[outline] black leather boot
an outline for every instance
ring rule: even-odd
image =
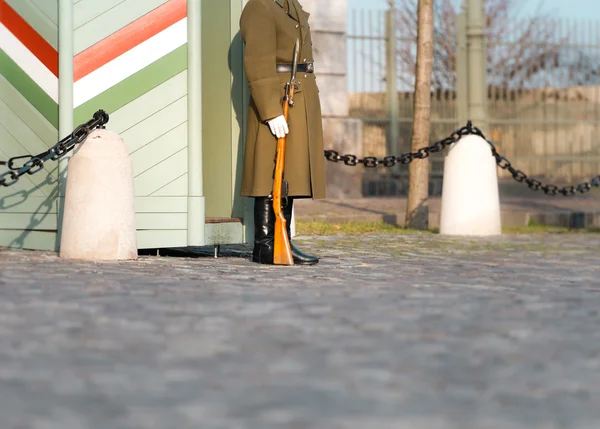
[[[252,261],[263,264],[273,264],[274,240],[274,230],[275,216],[272,207],[272,200],[267,197],[256,197],[254,200],[254,217],[255,235],[253,255]]]
[[[287,206],[283,208],[283,213],[286,220],[286,224],[288,236],[290,238],[290,242],[294,264],[301,265],[313,265],[318,263],[319,259],[315,256],[309,255],[304,253],[295,247],[291,239],[291,226],[292,218],[293,202],[293,198],[288,197],[288,202]]]

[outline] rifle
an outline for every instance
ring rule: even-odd
[[[275,215],[274,245],[273,262],[276,265],[294,265],[290,241],[287,232],[286,221],[282,211],[282,199],[287,201],[287,182],[283,180],[287,136],[278,139],[277,143],[273,190],[272,194],[273,198],[273,208]],[[296,81],[296,73],[299,49],[299,40],[297,40],[294,49],[294,56],[293,60],[291,81],[286,84],[283,106],[284,117],[287,122],[288,119],[290,106],[294,105],[294,96]]]

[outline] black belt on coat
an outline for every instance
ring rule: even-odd
[[[314,73],[314,62],[309,62],[307,63],[303,63],[297,64],[297,73]],[[293,65],[291,64],[276,64],[276,73],[291,73]]]

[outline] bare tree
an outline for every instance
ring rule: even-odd
[[[434,15],[433,0],[418,0],[417,20],[417,48],[415,70],[415,90],[411,149],[415,151],[429,144],[430,132],[431,102],[430,94],[431,90],[434,49]],[[429,160],[421,160],[410,165],[409,172],[409,179],[408,202],[406,217],[406,225],[411,228],[428,229],[428,208],[427,203],[430,165]]]
[[[532,18],[518,18],[518,10],[525,3],[521,0],[485,0],[488,75],[491,77],[489,85],[517,88],[525,88],[536,78],[545,77],[544,73],[551,69],[560,67],[561,42],[555,34],[556,25],[540,8]],[[456,21],[458,10],[457,0],[435,0],[435,18],[434,30],[435,38],[432,83],[432,89],[454,90],[456,83]],[[417,0],[398,0],[398,17],[401,40],[398,53],[401,83],[412,86],[416,64],[416,52],[414,41],[417,35]],[[502,70],[501,76],[493,73],[498,70]]]

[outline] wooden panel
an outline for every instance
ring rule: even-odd
[[[131,158],[133,162],[134,170],[134,176],[137,176],[159,164],[164,160],[182,150],[187,148],[187,122],[186,122],[154,140],[141,148],[132,154]],[[179,175],[186,173],[187,166]]]
[[[0,98],[4,106],[9,106],[11,111],[18,117],[49,147],[55,144],[58,139],[58,130],[33,106],[2,76],[0,76]],[[0,105],[0,119],[9,113],[4,111]]]
[[[104,0],[100,1],[96,0],[76,0],[74,4],[74,28],[77,29],[82,26],[99,17],[106,12],[120,4],[125,2],[127,0]]]
[[[186,96],[167,106],[121,134],[127,145],[129,153],[133,153],[152,141],[165,134],[187,121],[187,96]]]
[[[156,191],[162,190],[161,195],[168,195],[164,188],[187,172],[187,155],[185,150],[187,143],[187,76],[186,72],[178,75],[111,115],[110,127],[118,132],[122,129],[121,135],[125,141],[132,156],[136,176],[144,176],[135,180],[136,195],[148,195]],[[161,162],[167,162],[170,167],[160,167]],[[172,171],[167,170],[171,167],[176,168]],[[152,172],[159,172],[155,176]]]
[[[36,6],[32,0],[6,0],[9,5],[54,48],[58,50],[58,27],[45,13]],[[49,4],[57,4],[57,0],[42,0],[49,2]]]
[[[33,0],[33,4],[56,26],[58,26],[58,0]]]
[[[17,184],[7,188],[2,188],[4,193],[0,193],[0,214],[7,213],[15,213],[29,215],[27,214],[35,213],[42,208],[44,213],[57,213],[57,201],[55,197],[50,199],[45,196],[40,197],[30,196],[26,193],[19,192],[15,192],[15,186],[19,185]],[[0,223],[0,228],[5,226]]]
[[[9,187],[0,187],[0,213],[11,211],[19,213],[31,214],[38,210],[46,210],[48,205],[53,205],[57,197],[57,192],[56,187],[47,197],[44,193],[47,191],[41,191],[36,183],[32,182],[32,176],[25,175],[21,177],[19,181]],[[37,206],[27,205],[22,205],[27,201],[34,198],[39,198],[43,200]],[[0,228],[2,228],[3,224],[0,224]],[[37,173],[39,175],[44,173]],[[0,157],[2,156],[0,152]]]
[[[187,213],[138,213],[136,216],[136,228],[139,230],[183,230],[187,229]]]
[[[179,196],[186,197],[188,194],[188,174],[186,173],[152,193],[151,195],[156,197],[163,196]]]
[[[56,231],[30,231],[8,230],[0,230],[0,243],[6,247],[18,248],[36,250],[57,251],[57,236]]]
[[[211,217],[228,217],[232,216],[233,184],[231,134],[231,74],[229,68],[229,51],[231,43],[230,22],[230,6],[229,1],[222,1],[202,0],[203,13],[202,18],[202,59],[204,66],[202,70],[203,120],[203,171],[205,187],[204,192],[206,200],[206,216]]]
[[[75,54],[79,53],[146,14],[157,7],[169,0],[146,0],[142,1],[136,0],[128,0],[121,3],[76,29],[74,33],[74,40]]]
[[[11,213],[4,213],[0,212],[0,224],[3,229],[37,230],[57,230],[57,218],[56,214],[47,213],[33,214]]]
[[[91,100],[76,108],[74,116],[76,124],[87,121],[97,109],[102,109],[111,114],[184,71],[187,67],[187,44],[180,47],[131,76],[119,83],[113,86],[101,94]]]
[[[3,230],[52,230],[56,229],[56,200],[58,191],[56,183],[58,164],[51,161],[46,164],[44,171],[31,175],[23,175],[16,184],[2,190],[0,194],[0,229],[0,245],[10,245],[15,247],[54,249],[54,237],[46,235],[41,236],[27,232]],[[57,142],[57,131],[4,77],[0,77],[0,159],[43,152]],[[0,166],[0,172],[4,172],[6,167]]]
[[[120,134],[128,130],[167,106],[187,95],[187,70],[180,73],[112,113],[110,115],[110,120],[106,127]]]
[[[13,59],[0,48],[0,74],[57,129],[58,127],[58,105],[28,74],[15,63]]]
[[[187,213],[187,197],[135,197],[135,207],[137,213]]]
[[[138,249],[152,249],[157,248],[180,247],[187,246],[187,230],[137,230],[137,241]]]
[[[15,184],[7,188],[2,188],[0,195],[0,229],[9,230],[56,229],[56,200],[57,194],[56,179],[59,165],[51,161],[46,164],[44,171],[31,175],[25,175]],[[18,156],[43,152],[56,143],[58,132],[4,77],[0,77],[0,159],[7,159],[12,156]],[[22,237],[11,245],[20,248],[19,242],[31,246],[39,242],[37,234],[28,238],[26,233],[13,231],[8,235],[3,232],[0,239],[0,245],[9,245],[11,241]],[[47,250],[49,245],[42,242],[41,246]],[[0,172],[4,173],[6,167],[0,166]],[[51,248],[54,248],[53,238]]]
[[[0,223],[3,229],[57,230],[57,217],[54,209],[54,213],[29,214],[25,215],[21,213],[8,213],[0,212]],[[138,213],[136,216],[136,229],[141,230],[155,229],[158,230],[166,230],[187,229],[187,213]]]
[[[22,176],[16,184],[11,186],[10,192],[22,191],[27,193],[27,195],[49,195],[54,185],[48,185],[49,182],[53,183],[56,178],[52,179],[50,171],[43,170],[36,174]],[[0,143],[1,141],[0,158],[7,159],[12,156],[21,155],[27,155],[27,151],[24,150],[21,144],[15,140],[13,136],[8,133],[4,127],[0,124]],[[3,174],[6,169],[6,166],[0,166],[0,170]],[[54,176],[56,176],[56,166],[48,165],[49,168],[54,167]],[[0,194],[0,198],[5,195],[4,192]],[[50,180],[48,177],[50,174]]]
[[[15,151],[12,156],[32,154],[32,155],[41,153],[48,150],[48,148],[56,143],[55,141],[50,145],[46,144],[26,123],[26,118],[19,118],[4,102],[0,100],[0,132],[3,132],[3,135],[9,135],[19,146],[14,148]],[[50,164],[44,167],[49,173],[54,167]]]
[[[147,249],[177,247],[187,247],[187,234],[186,230],[137,230],[137,243],[139,249]],[[205,245],[214,245],[237,244],[242,242],[242,225],[238,223],[227,223],[225,224],[207,224],[205,227],[205,236],[206,238]]]
[[[171,182],[181,175],[187,168],[187,150],[184,149],[138,176],[134,180],[134,187],[137,196],[148,196],[165,184]]]
[[[17,183],[9,187],[4,187],[0,188],[0,213],[19,213],[26,217],[33,213],[39,212],[44,213],[49,212],[56,213],[56,201],[58,197],[58,187],[54,188],[51,193],[47,196],[40,192],[36,192],[36,185],[31,182],[30,176],[22,176]],[[0,223],[0,228],[5,227]]]

